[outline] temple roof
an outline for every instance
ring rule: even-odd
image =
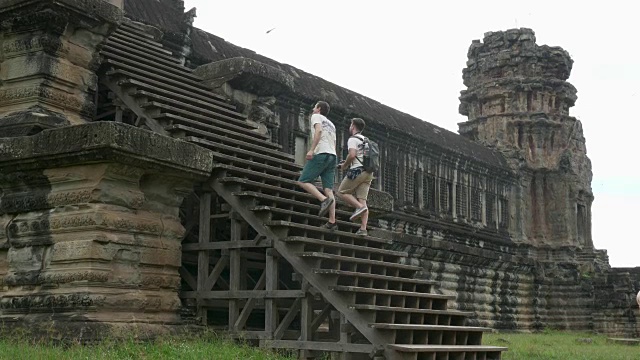
[[[291,86],[296,94],[314,101],[318,99],[327,100],[334,107],[382,126],[414,137],[419,141],[434,145],[445,151],[453,152],[493,167],[507,169],[506,161],[502,154],[467,139],[460,135],[385,105],[377,101],[342,87],[289,65],[280,63],[274,60],[228,42],[222,38],[195,27],[190,36],[192,43],[192,53],[189,59],[196,65],[237,58],[250,59],[277,69],[292,76],[293,82]],[[173,32],[180,32],[183,16],[169,4],[172,0],[130,0],[125,2],[125,12],[129,18]]]

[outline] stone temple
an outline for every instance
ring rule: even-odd
[[[459,111],[468,118],[455,134],[288,65],[282,64],[193,27],[195,9],[187,11],[180,0],[1,0],[0,5],[0,316],[4,332],[19,328],[61,339],[88,341],[132,331],[146,338],[204,325],[264,347],[298,350],[303,359],[328,351],[338,358],[435,359],[499,359],[505,348],[482,345],[482,332],[498,330],[533,331],[549,328],[598,332],[614,336],[640,337],[635,295],[640,288],[640,268],[611,268],[605,251],[594,248],[591,236],[592,174],[580,121],[570,115],[577,91],[568,81],[573,61],[564,49],[537,44],[533,30],[519,29],[488,33],[470,44]],[[348,222],[349,208],[340,207],[338,231],[319,228],[326,220],[317,216],[319,203],[295,186],[309,139],[308,117],[316,100],[327,100],[332,106],[330,117],[339,129],[339,152],[344,155],[349,119],[362,116],[367,122],[367,134],[380,145],[382,165],[370,197],[373,218],[370,236],[355,236],[358,225]]]

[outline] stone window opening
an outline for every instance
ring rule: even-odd
[[[501,196],[498,203],[499,209],[499,228],[502,229],[508,229],[509,227],[509,204],[508,200],[505,196]]]
[[[481,183],[480,179],[475,175],[472,179],[470,189],[470,199],[471,205],[470,209],[471,211],[470,215],[472,221],[479,222],[483,222],[483,211],[482,192]]]
[[[434,174],[424,174],[422,181],[423,193],[423,209],[434,212],[436,207],[435,190],[435,186],[436,180]]]
[[[404,200],[408,203],[415,204],[415,171],[412,169],[406,169],[405,179],[404,186],[404,191],[405,195]]]
[[[452,208],[453,186],[452,182],[448,179],[443,178],[439,178],[439,206],[440,212],[446,215],[452,215]]]
[[[398,197],[397,191],[398,185],[398,164],[392,164],[389,158],[384,167],[382,183],[384,191],[390,194],[397,199]]]
[[[466,185],[463,181],[459,181],[456,185],[456,216],[463,219],[468,217],[468,189]]]

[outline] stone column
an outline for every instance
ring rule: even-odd
[[[483,145],[497,149],[504,154],[512,169],[520,175],[520,185],[522,197],[521,218],[515,221],[523,226],[523,240],[536,244],[556,246],[583,246],[592,248],[592,244],[578,239],[576,209],[577,204],[590,206],[593,197],[591,187],[591,164],[586,154],[585,142],[580,121],[569,115],[569,109],[575,104],[577,91],[567,80],[571,72],[573,61],[568,53],[561,47],[537,46],[534,32],[529,29],[513,29],[506,31],[486,33],[482,42],[475,40],[469,48],[467,66],[463,71],[464,83],[468,88],[460,93],[460,113],[468,117],[468,121],[458,124],[460,134]],[[584,227],[590,229],[590,217]]]
[[[97,80],[95,72],[100,64],[98,52],[100,46],[111,32],[121,23],[123,17],[122,0],[5,0],[0,3],[0,114],[0,137],[32,134],[44,129],[63,125],[84,123],[94,117]]]
[[[168,326],[180,324],[178,291],[180,287],[181,243],[185,231],[179,219],[179,207],[184,197],[192,191],[194,183],[205,180],[211,172],[213,160],[207,149],[119,123],[91,123],[46,130],[32,136],[0,139],[0,300],[0,320],[4,326],[23,326],[34,331],[57,337],[86,340],[112,333],[116,335],[133,326],[145,335],[161,332]]]

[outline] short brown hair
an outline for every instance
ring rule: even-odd
[[[325,116],[329,114],[330,110],[330,107],[328,103],[324,101],[318,101],[316,105],[320,110],[320,113]]]
[[[353,118],[352,120],[351,118],[351,123],[355,126],[358,131],[358,132],[362,132],[364,130],[365,126],[365,122],[363,119],[359,118]]]

